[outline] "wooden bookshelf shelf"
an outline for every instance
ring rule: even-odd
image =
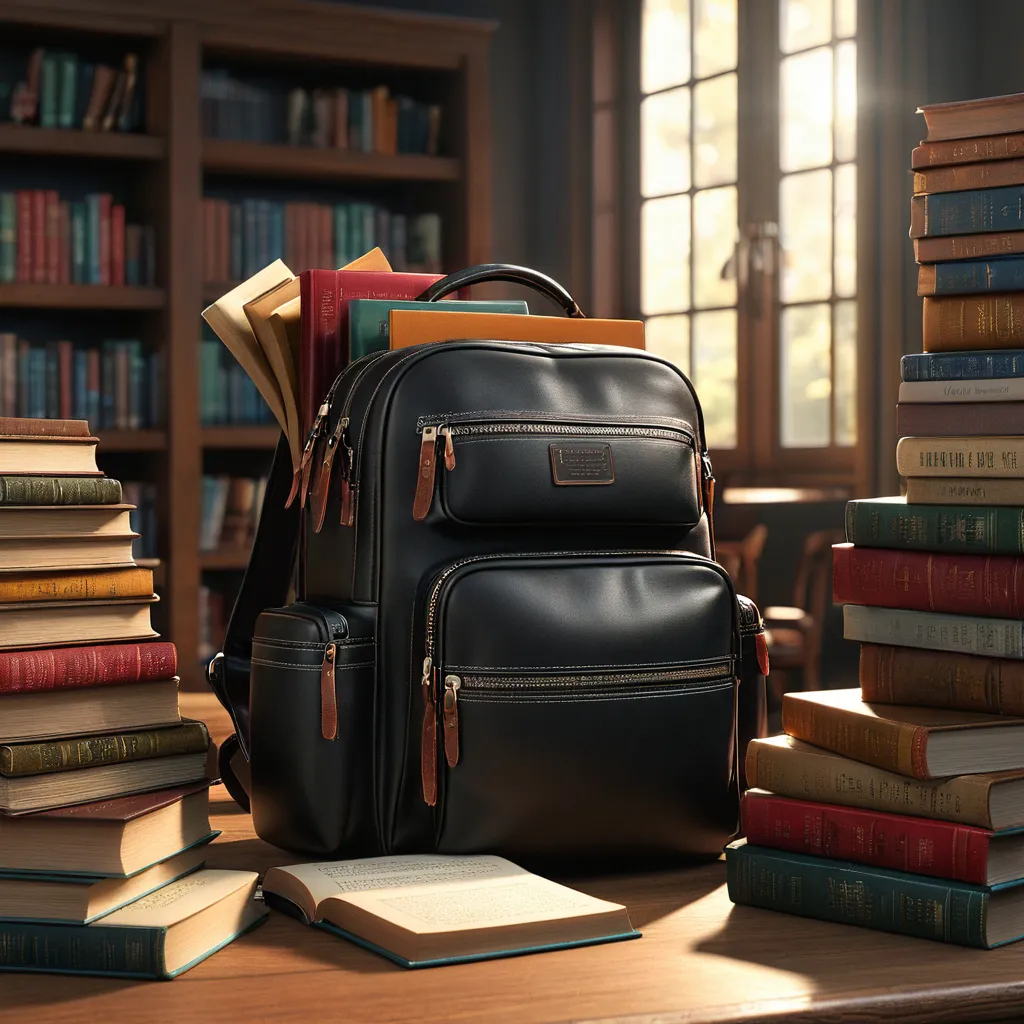
[[[159,310],[164,308],[166,301],[164,289],[136,286],[22,284],[0,284],[0,307],[15,307],[49,309],[111,310]]]
[[[203,571],[240,571],[245,569],[248,563],[250,551],[248,547],[227,547],[209,551],[200,551],[200,566]]]
[[[356,152],[342,149],[266,144],[214,139],[205,139],[202,144],[202,161],[204,171],[299,180],[339,180],[456,182],[462,178],[461,161],[452,158],[408,154],[390,155]]]
[[[162,430],[111,430],[98,433],[99,440],[98,453],[101,459],[104,453],[115,452],[153,452],[167,450],[167,433]]]
[[[203,427],[201,433],[201,444],[204,449],[236,449],[269,450],[276,448],[280,432],[277,426],[255,425],[257,426],[229,426]]]
[[[66,129],[53,129],[13,124],[0,125],[0,153],[9,154],[16,153],[46,156],[71,156],[126,160],[159,161],[165,156],[165,143],[162,137],[135,133],[95,132]]]

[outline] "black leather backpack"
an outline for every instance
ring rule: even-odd
[[[319,857],[418,852],[492,852],[532,861],[624,863],[684,856],[716,856],[738,826],[739,753],[764,727],[766,653],[760,616],[713,559],[713,482],[700,405],[691,383],[675,366],[651,354],[627,348],[478,340],[425,345],[367,356],[345,368],[330,390],[308,445],[311,497],[304,511],[283,508],[290,485],[287,447],[279,446],[249,567],[232,617],[224,652],[211,665],[210,682],[238,729],[221,754],[221,774],[238,801],[252,810],[256,833],[278,847]],[[420,297],[426,302],[482,280],[514,280],[539,289],[579,316],[575,301],[551,279],[521,268],[488,265],[449,276]],[[281,608],[297,552],[299,602]]]

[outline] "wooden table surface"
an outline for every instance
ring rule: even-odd
[[[279,915],[171,983],[32,975],[0,975],[0,1019],[51,1021],[151,1021],[230,1022],[340,1019],[348,1023],[421,1021],[511,1022],[622,1021],[652,1024],[742,1021],[932,1022],[1009,1020],[1024,1017],[1024,943],[987,953],[730,905],[726,896],[724,863],[684,871],[573,882],[592,894],[625,903],[644,937],[637,941],[504,960],[409,972],[341,940]],[[224,832],[210,849],[209,866],[260,870],[297,860],[255,838],[249,817],[236,809],[221,786],[213,790],[215,826]],[[211,696],[187,694],[182,697],[183,714],[207,720],[215,740],[227,735],[228,720]]]

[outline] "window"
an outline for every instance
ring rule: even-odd
[[[856,0],[642,0],[640,35],[639,307],[647,323],[647,348],[673,360],[691,377],[700,395],[715,464],[736,482],[851,481],[857,437],[857,179]]]

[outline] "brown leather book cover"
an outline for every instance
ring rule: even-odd
[[[858,761],[921,780],[933,777],[929,769],[928,748],[930,736],[941,732],[977,730],[1018,725],[1024,752],[1024,721],[1009,720],[1004,717],[938,708],[872,704],[862,701],[860,688],[785,693],[783,698],[782,721],[785,732],[793,737]]]
[[[1014,232],[998,232],[956,236],[941,236],[913,239],[915,258],[919,263],[925,264],[944,261],[966,259],[982,259],[1006,255],[1018,255],[1024,253],[1024,230]]]
[[[1024,184],[1024,159],[990,161],[931,169],[914,173],[914,195],[972,190],[1011,186]]]
[[[924,297],[922,326],[923,346],[925,352],[1012,348],[1024,348],[1024,293],[989,295]]]
[[[861,644],[859,675],[862,699],[871,702],[950,709],[968,712],[1024,717],[1024,661],[885,645]]]
[[[32,817],[52,819],[127,822],[171,805],[189,796],[207,789],[213,784],[214,780],[206,779],[192,783],[171,788],[72,806],[61,807],[34,813]]]
[[[918,108],[917,112],[923,115],[927,128],[926,141],[930,142],[978,137],[1000,133],[1014,133],[1024,131],[1024,92],[998,96],[925,105]]]
[[[644,326],[642,321],[538,316],[525,316],[514,314],[405,310],[394,309],[390,314],[390,348],[395,349],[431,342],[477,339],[609,345],[644,349]]]
[[[89,424],[86,420],[9,417],[0,417],[0,436],[80,438],[90,438]]]
[[[928,143],[922,143],[912,151],[911,167],[915,170],[926,168],[962,164],[968,164],[1024,157],[1024,132],[1020,132]]]
[[[83,573],[21,573],[0,575],[0,604],[42,601],[69,601],[112,598],[147,597],[153,594],[153,572],[149,569],[136,567]]]
[[[931,403],[898,403],[896,417],[897,437],[926,436],[932,437],[955,436],[992,436],[1024,434],[1024,402],[953,402]]]

